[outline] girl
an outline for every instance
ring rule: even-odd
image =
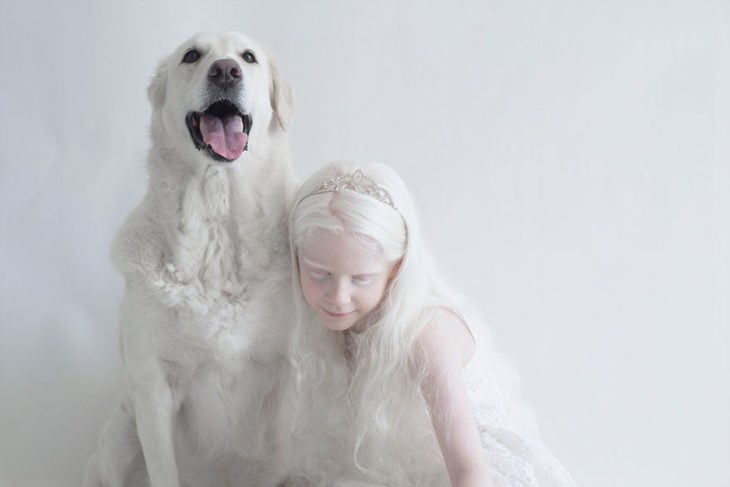
[[[318,424],[319,435],[341,436],[330,455],[340,454],[362,481],[391,486],[575,486],[570,476],[540,441],[530,415],[513,392],[514,380],[501,364],[491,346],[489,335],[467,305],[442,281],[423,244],[411,197],[397,174],[385,165],[340,163],[327,166],[305,181],[295,195],[289,225],[299,321],[294,334],[292,353],[309,424]]]

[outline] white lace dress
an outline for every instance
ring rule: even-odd
[[[468,393],[476,419],[482,443],[490,468],[495,487],[575,487],[575,483],[568,472],[540,440],[531,411],[520,399],[515,387],[517,381],[502,364],[496,356],[488,333],[478,324],[469,327],[476,343],[476,352],[463,371]]]

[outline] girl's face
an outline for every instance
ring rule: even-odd
[[[367,245],[347,231],[334,234],[327,233],[302,245],[297,253],[301,288],[306,301],[320,317],[325,325],[331,330],[340,331],[351,329],[358,332],[358,325],[380,302],[395,270],[394,266],[387,263],[379,250]]]

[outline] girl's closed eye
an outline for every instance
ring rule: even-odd
[[[310,269],[309,268],[308,273],[311,278],[315,280],[320,281],[327,279],[331,274],[328,272],[323,270],[315,269]]]
[[[366,286],[370,284],[374,281],[375,275],[373,274],[362,274],[360,275],[356,275],[352,277],[352,281],[356,284],[360,286]]]

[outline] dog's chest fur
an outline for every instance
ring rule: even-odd
[[[186,330],[192,334],[205,333],[204,341],[224,354],[235,354],[240,348],[248,346],[247,339],[262,337],[265,344],[271,342],[260,327],[259,321],[267,321],[276,317],[274,297],[280,297],[281,287],[287,283],[288,261],[283,218],[274,211],[264,211],[255,188],[248,188],[248,195],[233,178],[236,174],[210,166],[200,178],[191,182],[181,196],[172,224],[174,237],[170,241],[171,261],[165,265],[184,282],[192,282],[200,288],[204,306],[200,311],[204,314],[190,313],[193,329]]]
[[[247,241],[235,242],[239,237],[245,239],[245,229],[241,229],[238,223],[245,215],[236,215],[231,206],[231,185],[228,175],[223,171],[210,168],[199,178],[192,181],[181,196],[171,221],[172,225],[170,239],[172,265],[176,271],[182,273],[182,278],[199,279],[202,285],[211,293],[219,292],[230,295],[239,293],[246,277],[239,274],[240,253]],[[249,222],[248,226],[255,226],[254,222]]]
[[[115,243],[114,256],[130,287],[145,295],[146,304],[167,315],[167,325],[152,336],[158,339],[158,351],[166,361],[188,373],[209,361],[217,361],[221,372],[235,375],[242,366],[241,360],[282,355],[285,342],[287,319],[284,303],[289,302],[289,259],[286,234],[284,190],[269,194],[258,194],[256,186],[229,168],[211,166],[184,180],[178,173],[161,180],[153,177],[148,197],[125,224]],[[143,311],[137,309],[128,321],[137,321]],[[138,330],[148,335],[150,330]]]

